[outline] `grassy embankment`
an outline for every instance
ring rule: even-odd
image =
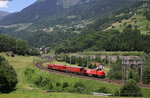
[[[19,81],[16,88],[16,91],[14,91],[8,94],[0,94],[0,98],[46,98],[44,97],[51,98],[79,98],[77,97],[82,98],[104,98],[100,96],[95,96],[84,94],[67,93],[63,92],[55,93],[55,92],[50,93],[46,93],[46,91],[40,88],[38,88],[31,84],[26,81],[25,77],[24,72],[26,69],[26,68],[31,67],[29,68],[34,68],[33,64],[34,60],[40,60],[36,57],[28,56],[20,56],[16,55],[15,57],[9,57],[5,56],[5,53],[0,53],[0,55],[2,55],[7,59],[10,64],[11,65],[13,66],[17,73],[18,81]],[[41,73],[42,77],[43,76],[42,74],[45,73],[45,72],[40,70],[36,68],[35,68],[37,71]],[[50,74],[46,72],[47,75]]]
[[[2,55],[7,59],[10,64],[11,65],[13,66],[17,73],[18,81],[19,81],[16,88],[16,91],[14,91],[8,94],[0,94],[0,98],[63,98],[61,97],[70,98],[78,98],[76,97],[83,98],[93,98],[93,96],[84,94],[80,94],[66,93],[46,93],[46,91],[42,89],[38,88],[34,86],[29,86],[32,84],[28,84],[26,80],[24,75],[24,71],[29,67],[33,67],[33,62],[34,60],[38,60],[38,58],[37,57],[27,56],[17,56],[17,55],[14,57],[9,57],[5,56],[5,53],[0,53],[0,55]],[[104,98],[102,97],[95,97],[98,98]],[[41,71],[40,70],[38,71],[43,72],[45,71]]]
[[[39,76],[46,77],[53,81],[55,82],[58,81],[61,83],[66,82],[70,83],[68,84],[70,85],[74,85],[72,84],[78,81],[81,81],[87,85],[91,89],[93,89],[93,91],[99,87],[100,87],[104,86],[108,88],[111,93],[114,93],[116,89],[120,88],[119,87],[118,85],[110,84],[105,83],[101,82],[94,81],[81,79],[77,78],[60,75],[58,75],[50,73],[43,71],[40,70],[34,67],[33,66],[33,61],[39,59],[35,57],[15,56],[14,58],[8,57],[6,57],[4,53],[0,53],[0,55],[4,55],[5,57],[9,62],[15,69],[17,73],[19,82],[17,85],[17,87],[16,91],[12,92],[8,94],[2,94],[1,93],[0,98],[43,98],[47,97],[56,98],[65,98],[63,97],[70,98],[78,98],[76,97],[85,98],[104,98],[104,96],[94,96],[83,94],[78,94],[68,93],[60,92],[56,93],[52,92],[50,93],[46,93],[46,91],[42,89],[38,88],[30,82],[25,79],[24,70],[25,72],[26,68],[30,68],[35,70],[35,73],[33,73],[33,77],[37,77]],[[143,91],[145,97],[148,96],[149,98],[150,94],[149,96],[150,89],[145,89],[141,90]],[[55,86],[52,88],[57,89],[54,84],[53,85]]]

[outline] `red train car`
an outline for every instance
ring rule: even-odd
[[[103,71],[99,71],[88,69],[86,69],[86,73],[90,76],[103,77],[105,77],[105,72]]]
[[[64,71],[65,71],[66,67],[66,66],[58,64],[48,64],[48,68],[57,70]]]
[[[76,73],[81,73],[81,72],[83,68],[74,66],[67,66],[66,69],[66,71]]]
[[[100,77],[104,78],[105,76],[105,72],[103,71],[97,71],[97,76]]]
[[[51,68],[55,65],[53,64],[48,64],[48,69],[53,69]]]
[[[94,76],[97,75],[97,71],[89,69],[86,69],[86,73],[90,76]]]

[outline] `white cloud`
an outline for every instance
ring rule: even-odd
[[[7,8],[8,7],[7,3],[8,5],[8,1],[0,1],[0,8]]]

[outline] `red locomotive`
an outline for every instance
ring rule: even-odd
[[[48,69],[52,69],[60,71],[69,72],[78,74],[91,76],[95,77],[99,77],[104,78],[105,76],[105,72],[103,71],[99,71],[90,69],[86,69],[82,67],[72,66],[68,66],[57,64],[48,64]]]

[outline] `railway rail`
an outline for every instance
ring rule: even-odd
[[[58,71],[50,69],[46,69],[48,68],[41,65],[45,62],[38,62],[40,63],[36,63],[35,66],[38,68],[52,73],[61,74],[68,76],[81,78],[89,80],[92,80],[99,81],[111,84],[114,84],[123,85],[123,82],[120,80],[114,80],[108,79],[104,79],[93,77],[85,76],[71,73],[61,72],[63,71]],[[147,85],[139,83],[138,85],[141,87],[146,88],[150,88],[150,85]]]

